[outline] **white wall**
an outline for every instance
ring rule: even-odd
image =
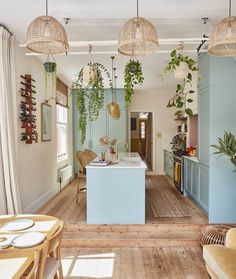
[[[15,48],[16,70],[16,74],[17,90],[19,91],[20,85],[20,75],[31,74],[32,78],[36,80],[36,100],[37,130],[39,134],[39,139],[38,143],[28,144],[20,141],[20,134],[23,129],[20,128],[21,121],[18,118],[18,129],[19,177],[19,186],[22,208],[24,212],[33,212],[43,205],[45,202],[58,192],[57,177],[57,153],[56,130],[56,120],[55,101],[50,101],[52,108],[52,140],[48,142],[41,142],[41,104],[44,100],[44,78],[43,65],[37,58],[30,56],[25,56],[23,48],[19,49],[17,42]],[[18,103],[18,116],[19,114],[19,106],[21,98],[19,92],[17,92],[16,91]],[[69,120],[72,118],[69,115]]]
[[[137,91],[134,95],[132,101],[130,111],[140,111],[153,112],[154,136],[154,140],[153,144],[155,148],[155,163],[154,174],[164,174],[163,167],[163,150],[166,149],[171,150],[170,142],[173,136],[177,134],[177,124],[174,120],[175,116],[174,117],[175,108],[167,108],[166,106],[169,100],[175,93],[171,91],[162,92],[154,91]]]

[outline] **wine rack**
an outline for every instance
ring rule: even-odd
[[[32,75],[21,75],[21,86],[20,91],[19,91],[22,98],[21,102],[20,103],[20,113],[21,127],[25,131],[21,132],[21,141],[25,141],[26,144],[31,144],[34,142],[38,142],[37,123],[35,112],[36,110],[36,100],[35,96],[36,92],[35,80],[30,76]]]

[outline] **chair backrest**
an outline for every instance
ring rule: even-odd
[[[85,174],[85,167],[93,160],[97,157],[96,153],[91,150],[87,149],[83,150],[85,151],[77,151],[76,154],[76,160],[77,158],[79,172]]]
[[[226,235],[225,246],[233,249],[236,249],[236,228],[232,228],[230,229],[229,229]]]
[[[36,250],[34,256],[34,260],[33,265],[30,271],[25,278],[26,279],[35,279],[37,278],[37,274],[39,263],[41,251]]]
[[[45,240],[44,245],[42,252],[41,260],[40,262],[38,275],[38,279],[44,279],[44,271],[47,258],[48,255],[52,255],[53,254],[58,259],[60,256],[60,247],[62,236],[63,231],[64,227],[64,221],[60,221],[59,227],[58,228],[56,232],[50,238]]]

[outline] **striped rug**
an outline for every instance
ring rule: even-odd
[[[166,178],[165,177],[166,183],[163,178],[163,181],[161,182],[165,182],[160,184],[154,189],[147,189],[146,191],[147,199],[151,207],[154,217],[159,218],[169,217],[172,218],[191,217],[191,210],[189,207],[185,197],[182,196],[180,192],[171,185],[170,184]]]

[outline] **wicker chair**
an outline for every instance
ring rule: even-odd
[[[77,161],[78,165],[78,175],[77,188],[76,199],[76,203],[78,206],[78,202],[79,194],[81,193],[86,194],[87,189],[86,186],[86,166],[93,160],[97,157],[96,153],[93,152],[93,151],[86,149],[83,151],[77,151],[76,156]],[[80,187],[81,178],[85,180],[85,183],[83,187]]]

